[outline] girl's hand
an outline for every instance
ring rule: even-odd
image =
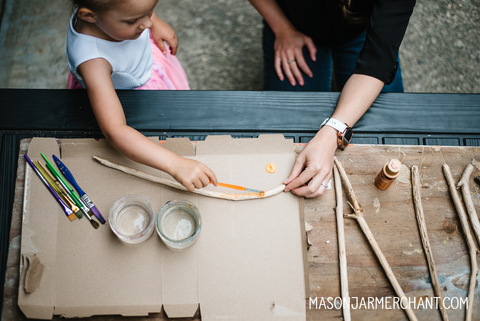
[[[307,145],[297,157],[291,173],[288,178],[284,181],[285,186],[285,191],[290,191],[299,196],[303,196],[310,198],[322,195],[325,192],[326,186],[332,175],[333,161],[334,155],[337,148],[337,134],[336,130],[328,126],[324,126]]]
[[[207,186],[211,181],[213,185],[218,186],[218,182],[216,177],[213,171],[205,165],[197,161],[181,157],[178,157],[178,159],[175,159],[175,165],[169,173],[179,182],[184,186],[191,192],[195,190],[195,189],[199,189]]]
[[[292,86],[296,85],[295,78],[302,87],[304,84],[303,78],[301,72],[302,70],[309,78],[314,76],[306,63],[302,52],[303,46],[307,46],[312,61],[316,61],[316,48],[311,38],[291,28],[286,28],[280,32],[276,33],[275,47],[275,69],[279,79],[283,81],[284,79],[282,68]]]
[[[176,54],[178,46],[178,40],[175,32],[166,22],[162,20],[154,13],[151,18],[153,24],[151,28],[152,35],[161,51],[166,55],[168,50],[164,42],[165,40],[169,45],[171,54],[174,55]]]

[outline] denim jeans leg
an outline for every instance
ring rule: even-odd
[[[312,78],[309,77],[302,72],[302,74],[304,81],[304,86],[298,86],[298,80],[296,85],[293,87],[285,76],[283,81],[280,81],[274,67],[275,52],[274,48],[275,40],[275,35],[269,26],[264,22],[263,37],[262,41],[264,58],[264,90],[300,91],[330,91],[332,66],[331,54],[330,50],[316,45],[317,48],[316,61],[312,61],[310,58],[310,54],[306,46],[303,47],[303,54],[306,62],[312,72],[313,76]]]
[[[352,74],[356,66],[356,62],[363,47],[365,41],[366,35],[366,31],[359,36],[351,41],[343,45],[332,48],[333,64],[333,71],[335,76],[336,90],[341,92],[345,84]]]

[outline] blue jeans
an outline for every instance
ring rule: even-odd
[[[264,22],[263,37],[264,69],[264,90],[301,91],[332,91],[332,69],[334,74],[334,83],[336,91],[341,91],[345,84],[352,74],[356,66],[356,61],[365,41],[366,31],[355,39],[341,46],[335,47],[326,47],[315,44],[317,50],[315,62],[311,60],[309,51],[305,45],[303,48],[303,55],[306,62],[313,74],[312,79],[302,72],[304,82],[303,86],[296,85],[292,86],[286,77],[281,82],[274,68],[275,49],[274,51],[275,36],[270,27]],[[399,63],[394,81],[389,85],[383,87],[382,92],[404,92],[400,63]]]

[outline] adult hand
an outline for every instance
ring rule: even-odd
[[[212,170],[202,163],[197,161],[177,156],[179,157],[175,161],[175,165],[169,173],[179,182],[184,186],[191,192],[197,189],[205,187],[211,182],[216,186],[218,186],[218,182],[216,176]]]
[[[166,55],[168,50],[164,42],[165,41],[169,44],[170,48],[170,53],[175,56],[178,46],[178,40],[175,31],[164,21],[159,18],[153,14],[152,19],[153,24],[151,29],[152,35],[156,42],[160,50]]]
[[[337,134],[336,130],[328,126],[324,126],[307,145],[297,157],[291,173],[288,178],[284,181],[285,186],[285,191],[290,191],[299,196],[303,196],[310,198],[322,195],[326,188],[326,186],[332,175],[333,161],[334,155],[337,148]]]
[[[291,84],[291,85],[296,86],[296,79],[301,87],[305,84],[301,72],[302,70],[309,78],[314,76],[306,63],[302,52],[303,46],[307,46],[312,61],[316,61],[316,48],[311,38],[302,33],[290,28],[287,28],[281,32],[276,33],[276,38],[274,47],[275,51],[275,70],[280,80],[284,80],[283,71]]]

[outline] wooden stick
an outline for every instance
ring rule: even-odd
[[[209,197],[235,201],[258,199],[262,199],[276,195],[284,191],[285,185],[283,184],[265,192],[264,196],[258,193],[236,194],[229,194],[213,191],[202,189],[195,189],[193,193]],[[117,164],[96,156],[93,156],[94,159],[106,166],[123,172],[130,175],[134,176],[156,183],[164,185],[184,191],[189,191],[182,185],[175,181],[150,175],[140,171]]]
[[[461,188],[465,205],[469,216],[471,225],[479,246],[480,246],[480,224],[470,193],[469,182],[471,174],[474,168],[472,164],[469,164],[465,169],[463,174],[460,180],[457,185],[457,188]]]
[[[411,170],[411,174],[413,189],[413,194],[414,206],[417,220],[420,232],[421,239],[423,247],[426,257],[432,284],[435,295],[441,299],[442,304],[439,305],[440,310],[442,317],[443,321],[448,321],[449,319],[447,312],[443,305],[444,300],[440,284],[438,277],[435,263],[431,249],[429,241],[423,209],[421,197],[421,190],[420,179],[418,170],[418,166],[412,166]]]
[[[339,162],[335,156],[334,161],[337,166],[344,185],[347,186],[347,194],[352,204],[350,204],[355,214],[347,214],[345,217],[355,218],[363,231],[382,266],[386,275],[390,281],[397,295],[400,299],[401,305],[404,309],[408,317],[412,321],[418,321],[413,311],[409,306],[409,300],[405,295],[392,270],[367,224],[363,216],[363,210],[356,199],[354,192],[347,175],[340,162]],[[405,302],[405,307],[403,303],[403,302]]]
[[[347,267],[347,262],[346,253],[344,232],[343,203],[343,199],[341,181],[340,175],[338,171],[337,166],[334,166],[334,176],[336,200],[337,205],[336,208],[337,234],[338,239],[339,257],[340,272],[341,286],[341,290],[342,302],[346,302],[342,299],[349,298],[348,282]],[[351,321],[350,308],[347,303],[342,305],[343,311],[343,320],[347,321]]]
[[[468,303],[465,320],[470,321],[472,320],[473,310],[474,293],[475,289],[476,281],[478,273],[478,269],[476,255],[476,247],[473,239],[465,212],[457,191],[455,185],[449,166],[444,163],[443,168],[444,175],[446,179],[455,208],[460,219],[461,226],[466,239],[469,251],[471,264],[471,272],[469,288],[468,295]]]

